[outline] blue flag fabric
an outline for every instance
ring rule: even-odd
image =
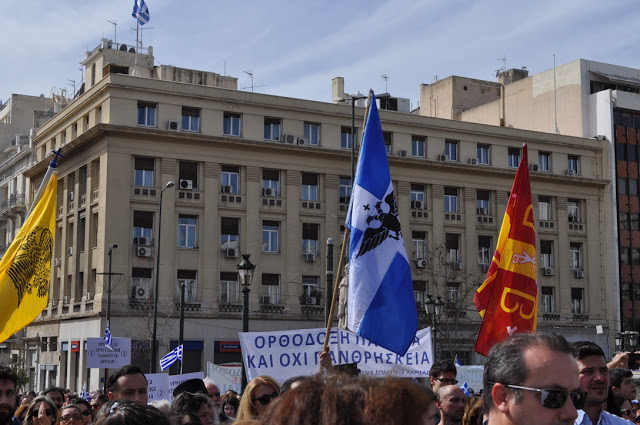
[[[179,360],[182,361],[183,355],[183,345],[180,345],[177,347],[162,358],[160,361],[161,370],[163,371],[167,369],[174,363]]]
[[[106,327],[105,331],[104,340],[106,347],[110,349],[111,350],[113,350],[112,345],[112,338],[111,333],[109,328],[109,324],[108,321]]]
[[[467,396],[471,396],[471,392],[470,392],[468,383],[465,381],[461,386],[460,388],[464,391],[462,392]]]
[[[133,9],[132,16],[137,19],[140,25],[146,24],[150,19],[150,15],[149,10],[144,0],[134,0],[134,4]]]
[[[460,361],[457,356],[457,354],[456,354],[454,362],[456,366],[461,366],[463,365]]]
[[[371,98],[347,221],[351,231],[349,250],[349,289],[348,302],[349,328],[356,333],[383,347],[400,355],[405,355],[417,332],[417,312],[410,267],[401,233],[397,205],[393,189],[381,125],[374,95],[371,91]]]

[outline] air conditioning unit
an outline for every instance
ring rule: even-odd
[[[316,254],[312,253],[306,253],[304,254],[305,258],[305,261],[310,262],[315,262],[316,260]]]
[[[89,301],[93,300],[94,296],[94,294],[90,292],[87,292],[86,297],[85,295],[85,300],[88,301]]]
[[[180,122],[171,120],[169,120],[168,119],[167,130],[172,131],[180,131],[180,126],[181,128]]]
[[[480,208],[477,208],[477,215],[488,215],[488,213],[487,208],[482,207],[478,207]]]
[[[223,185],[222,188],[222,193],[231,193],[232,189],[232,186],[230,185]]]
[[[150,293],[149,289],[143,286],[138,285],[134,285],[133,288],[132,294],[132,298],[138,300],[142,300],[149,299],[150,297]]]
[[[543,276],[554,276],[554,269],[550,267],[544,267],[542,271]]]
[[[438,154],[438,161],[446,161],[448,160],[448,156],[444,154],[440,154],[439,156]]]
[[[69,201],[73,201],[74,199],[74,192],[69,192]]]
[[[315,297],[307,297],[306,300],[306,305],[316,305],[317,301],[317,298]]]
[[[65,305],[69,304],[70,298],[69,296],[64,296],[63,299],[63,305]]]
[[[306,145],[308,144],[308,140],[304,138],[299,138],[301,137],[297,138],[297,144],[300,145]]]
[[[259,300],[261,304],[271,304],[269,296],[261,296]]]
[[[427,260],[420,258],[419,257],[416,261],[416,267],[419,268],[426,268],[427,266]]]
[[[151,241],[149,238],[145,237],[136,237],[138,238],[134,238],[134,244],[138,245],[139,246],[150,246],[151,242]]]
[[[297,137],[293,135],[289,134],[284,134],[283,137],[283,142],[285,143],[292,144],[296,144],[297,142]]]
[[[263,188],[262,191],[262,195],[266,197],[273,197],[275,196],[275,192],[273,188]]]
[[[407,157],[407,151],[405,150],[399,150],[398,152],[398,156],[401,157]]]
[[[238,256],[238,252],[236,248],[227,248],[225,251],[225,257],[228,258],[237,258]]]
[[[182,179],[181,181],[180,179],[179,185],[180,189],[187,190],[192,190],[193,188],[193,181],[191,180]]]
[[[462,263],[460,262],[454,262],[453,265],[453,269],[456,270],[462,270]]]
[[[575,278],[584,278],[584,271],[582,270],[575,270]]]
[[[56,298],[52,298],[51,301],[51,305],[52,307],[56,307],[58,304],[58,299]]]
[[[535,172],[539,171],[539,165],[537,164],[530,164],[529,166],[529,170],[531,171],[535,171]]]
[[[68,254],[69,256],[73,255],[73,247],[68,247]]]
[[[567,169],[565,172],[566,175],[569,176],[573,176],[575,173],[575,171],[571,169]]]
[[[54,258],[53,261],[53,266],[56,267],[60,267],[61,265],[61,259],[59,258]]]
[[[469,158],[468,163],[471,165],[476,165],[477,163],[477,159],[475,158]]]
[[[411,208],[414,209],[423,209],[423,201],[419,200],[414,200],[412,201],[411,202]]]
[[[136,251],[136,255],[139,257],[151,257],[151,249],[148,247],[138,247]]]

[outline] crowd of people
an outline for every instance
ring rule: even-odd
[[[126,366],[113,373],[108,380],[106,393],[91,392],[90,402],[58,387],[49,387],[38,395],[33,391],[17,394],[17,374],[7,366],[0,365],[0,425],[147,425],[206,425],[230,423],[241,425],[343,425],[377,424],[458,425],[526,425],[530,424],[621,425],[640,422],[640,414],[632,372],[627,367],[628,353],[619,353],[607,364],[604,352],[597,344],[587,341],[569,343],[559,334],[543,333],[514,335],[491,349],[485,365],[482,388],[478,392],[458,386],[456,365],[449,361],[435,361],[429,372],[429,389],[414,380],[401,378],[375,378],[358,376],[358,368],[333,368],[328,351],[320,355],[321,372],[313,376],[296,376],[280,384],[270,376],[258,376],[250,381],[241,395],[229,390],[223,394],[211,379],[191,379],[180,384],[173,392],[173,401],[162,400],[149,403],[146,376],[137,366]]]

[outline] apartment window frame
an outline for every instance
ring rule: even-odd
[[[508,149],[508,159],[507,164],[508,168],[518,168],[520,162],[521,156],[521,149],[519,148],[515,148],[511,147],[509,148]]]
[[[180,299],[181,287],[181,283],[184,282],[185,284],[185,299],[184,297],[186,303],[197,303],[198,287],[197,270],[189,270],[177,269],[177,291],[178,299]]]
[[[426,189],[425,185],[421,184],[411,184],[410,194],[411,208],[414,209],[423,209],[421,210],[427,209],[426,200]],[[420,207],[416,202],[420,202],[422,206]]]
[[[321,130],[321,124],[312,122],[304,122],[304,137],[307,141],[309,145],[314,146],[320,146]]]
[[[475,212],[479,215],[492,215],[491,200],[491,190],[477,189],[476,192],[476,205],[477,211]]]
[[[262,275],[260,295],[260,303],[272,305],[273,304],[280,304],[281,300],[281,276],[278,274],[263,273]],[[263,303],[264,297],[269,297],[269,303]]]
[[[197,248],[198,244],[198,215],[183,214],[179,214],[178,219],[178,248]]]
[[[232,217],[226,217],[222,216],[224,217],[220,217],[221,235],[220,245],[220,249],[225,251],[228,249],[239,249],[239,243],[240,218]]]
[[[342,126],[341,129],[341,146],[340,144],[341,149],[351,149],[352,147],[352,131],[351,127]],[[357,141],[357,129],[355,134],[355,138]]]
[[[320,229],[320,225],[317,223],[302,223],[302,254],[318,254],[319,243]]]
[[[282,125],[282,121],[280,118],[268,117],[264,117],[264,139],[271,141],[279,141],[282,135],[281,130]]]
[[[454,282],[448,281],[450,282],[446,282],[446,298],[448,303],[450,307],[455,308],[460,308],[462,299],[461,294],[461,286],[460,282]]]
[[[567,208],[568,220],[569,222],[580,223],[582,222],[581,205],[581,200],[577,199],[567,199]]]
[[[448,161],[455,162],[459,161],[458,160],[458,155],[459,141],[455,140],[445,140],[445,146],[444,153],[446,156]]]
[[[198,190],[198,162],[192,161],[179,161],[179,169],[178,171],[179,183],[183,180],[187,180],[191,181],[192,185],[192,190]]]
[[[444,212],[455,213],[459,212],[459,204],[458,200],[460,195],[458,187],[444,186]]]
[[[446,264],[450,264],[461,261],[461,235],[457,233],[445,233],[445,251],[446,255],[445,262]]]
[[[551,169],[551,153],[549,152],[539,152],[538,155],[538,171],[543,172],[549,172]]]
[[[428,252],[427,241],[428,236],[428,232],[424,231],[412,231],[412,242],[413,248],[414,260],[423,259],[427,259]]]
[[[412,138],[412,149],[411,153],[412,157],[424,158],[426,154],[426,137],[413,135]]]
[[[224,112],[223,117],[223,135],[229,136],[240,137],[242,132],[242,114],[238,113],[230,112]]]
[[[273,197],[280,197],[280,184],[281,174],[279,170],[271,169],[262,169],[262,184],[263,194],[265,191],[265,189],[271,189]]]
[[[478,235],[478,265],[490,265],[493,257],[493,237],[489,235]]]
[[[393,133],[389,131],[383,131],[383,139],[387,155],[391,155],[393,152]]]
[[[570,256],[570,270],[583,270],[583,244],[580,242],[570,242],[569,246]]]
[[[154,237],[155,213],[152,211],[134,210],[133,217],[133,236],[134,242],[136,238],[143,237],[150,241],[154,242]],[[144,226],[148,224],[150,226]]]
[[[276,221],[268,220],[263,220],[262,225],[262,252],[272,254],[279,253],[279,240],[280,222]]]
[[[538,196],[538,216],[539,220],[544,221],[553,221],[552,200],[552,196]]]
[[[550,286],[541,286],[541,299],[542,313],[555,313],[555,302],[554,287]]]
[[[230,186],[231,188],[230,194],[240,194],[240,166],[222,165],[221,170],[221,190],[224,194],[223,188],[226,186]]]
[[[315,173],[307,173],[303,172],[301,175],[301,199],[304,201],[319,201],[319,175]]]
[[[567,169],[573,171],[574,175],[579,175],[580,173],[580,157],[576,155],[568,155],[567,160]]]
[[[482,165],[490,165],[490,145],[482,144],[478,144],[477,147],[477,154],[476,161],[477,159],[477,164]]]
[[[181,130],[191,132],[200,132],[200,119],[201,109],[197,108],[182,106],[181,126]]]
[[[150,127],[157,127],[157,112],[158,104],[151,102],[138,101],[137,110],[137,125],[141,126]]]
[[[585,302],[584,295],[585,293],[584,288],[571,287],[571,312],[574,314],[585,314]]]
[[[155,167],[156,159],[152,157],[138,156],[134,156],[134,186],[139,187],[154,187]]]
[[[345,204],[351,203],[350,202],[352,191],[352,183],[350,177],[345,177],[341,176],[339,179],[339,202]]]
[[[219,303],[223,305],[235,304],[239,304],[241,301],[240,283],[238,280],[238,272],[222,272],[221,270],[219,281],[220,294]]]
[[[554,245],[553,240],[544,240],[540,239],[540,256],[539,260],[541,268],[554,268]]]

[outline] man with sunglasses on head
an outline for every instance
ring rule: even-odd
[[[570,344],[560,335],[542,332],[534,334],[516,334],[491,348],[486,361],[483,379],[483,399],[487,408],[489,417],[488,421],[489,425],[515,425],[572,424],[578,416],[577,408],[582,408],[586,395],[580,388],[576,360],[572,357]]]
[[[573,356],[577,362],[579,370],[579,380],[582,390],[588,392],[583,410],[579,410],[578,417],[575,422],[576,425],[613,425],[617,424],[622,425],[629,425],[629,422],[618,416],[610,414],[603,409],[603,405],[608,397],[610,377],[604,353],[601,347],[594,343],[589,341],[580,341],[572,344],[571,348]]]

